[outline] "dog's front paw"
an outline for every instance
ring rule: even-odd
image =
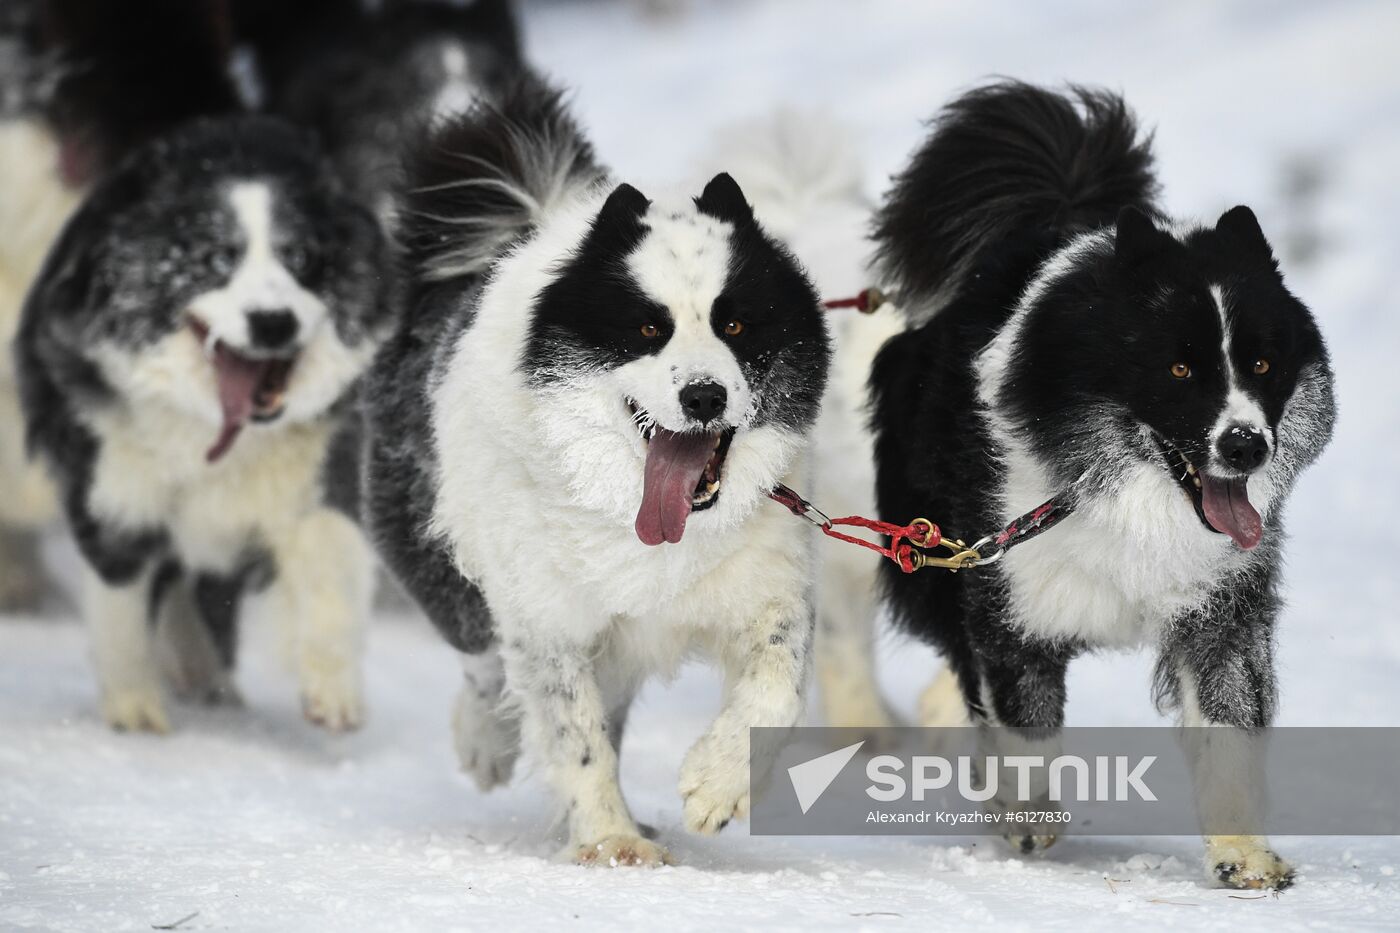
[[[683,801],[684,824],[690,831],[703,834],[714,834],[721,830],[733,819],[747,819],[750,802],[750,784],[747,752],[734,749],[708,736],[701,739],[688,753],[681,770],[679,788]]]
[[[574,860],[577,864],[592,867],[655,867],[674,864],[673,859],[665,848],[647,839],[632,835],[611,835],[597,841],[576,846]]]
[[[1021,854],[1026,855],[1041,852],[1053,846],[1059,837],[1052,833],[1010,833],[1004,837],[1014,850]]]
[[[1262,889],[1283,890],[1293,885],[1297,878],[1293,868],[1273,851],[1262,838],[1251,836],[1208,837],[1206,847],[1206,869],[1211,879],[1229,887],[1244,889]]]
[[[364,716],[359,679],[353,672],[342,670],[304,673],[302,679],[302,704],[304,717],[310,722],[332,732],[354,731],[362,725]]]
[[[985,812],[998,817],[1006,829],[1002,836],[1017,854],[1028,856],[1042,854],[1056,843],[1061,825],[1053,816],[1061,812],[1059,805],[1045,797],[1037,796],[1027,801],[1013,800],[999,793],[984,805]]]
[[[164,702],[159,689],[153,686],[143,687],[129,687],[104,691],[102,702],[102,715],[109,725],[116,730],[135,732],[142,731],[163,734],[168,733],[171,729]]]
[[[483,699],[475,688],[468,684],[462,687],[455,704],[453,718],[454,743],[462,769],[473,778],[480,790],[486,791],[509,782],[519,753],[519,724],[515,718],[502,710],[498,699],[494,697]]]

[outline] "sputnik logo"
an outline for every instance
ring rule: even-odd
[[[833,782],[864,744],[862,741],[788,768],[788,773],[802,813],[806,814]]]

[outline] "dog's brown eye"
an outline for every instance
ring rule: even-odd
[[[1184,379],[1191,375],[1191,368],[1186,362],[1176,362],[1171,367],[1171,373],[1175,378]]]
[[[1266,359],[1260,358],[1254,362],[1253,367],[1254,374],[1259,375],[1263,375],[1269,372],[1271,367],[1269,361]]]
[[[731,320],[724,325],[724,333],[728,336],[736,336],[744,332],[745,326],[741,321]]]
[[[641,326],[640,331],[643,337],[650,339],[658,336],[660,332],[658,327],[653,324],[649,323]]]

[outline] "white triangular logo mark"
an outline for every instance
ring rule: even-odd
[[[806,814],[864,744],[865,740],[788,768],[788,772],[802,812]]]

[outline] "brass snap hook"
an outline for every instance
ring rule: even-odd
[[[977,550],[970,548],[961,540],[944,540],[939,543],[951,552],[949,557],[936,557],[921,551],[910,551],[911,564],[914,570],[932,567],[948,570],[952,572],[973,567],[980,561],[981,555]]]

